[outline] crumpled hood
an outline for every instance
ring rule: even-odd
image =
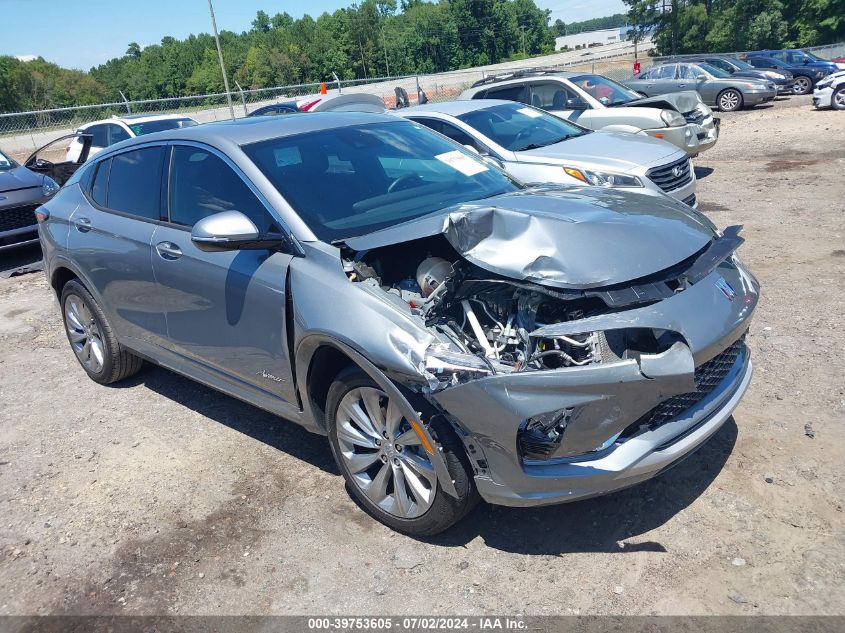
[[[614,171],[629,172],[640,167],[682,159],[687,155],[670,143],[649,137],[625,133],[597,131],[544,147],[515,153],[519,162],[536,163],[556,163]]]
[[[459,254],[482,269],[508,277],[558,288],[584,289],[619,284],[664,270],[694,255],[713,239],[714,232],[707,220],[673,199],[596,187],[568,188],[542,187],[463,204],[364,236],[345,240],[347,247],[360,251],[406,242],[441,233]]]
[[[0,192],[5,192],[34,187],[40,187],[42,183],[43,177],[29,170],[22,166],[18,166],[10,170],[0,171]]]
[[[631,102],[626,103],[623,107],[648,107],[673,109],[681,113],[689,112],[695,109],[702,101],[697,91],[681,91],[663,95],[639,99]]]

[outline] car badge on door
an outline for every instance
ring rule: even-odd
[[[736,291],[732,287],[723,277],[719,277],[719,278],[715,283],[716,287],[722,292],[729,301],[733,301],[736,296]]]

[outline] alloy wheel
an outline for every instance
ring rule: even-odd
[[[105,358],[104,349],[104,344],[99,327],[90,308],[82,298],[72,293],[66,297],[64,313],[67,333],[74,352],[81,363],[91,372],[95,374],[102,370]]]
[[[794,88],[794,92],[800,95],[807,94],[811,88],[811,84],[810,80],[806,77],[801,76],[795,79]]]
[[[840,89],[835,92],[833,98],[833,106],[837,109],[845,109],[845,89]]]
[[[719,105],[721,110],[726,111],[733,111],[738,107],[740,100],[740,96],[736,91],[728,90],[719,97]]]
[[[342,460],[354,483],[371,502],[386,512],[400,518],[411,519],[421,516],[431,507],[437,488],[437,480],[434,468],[423,447],[420,438],[407,422],[394,402],[382,391],[372,387],[360,387],[351,390],[340,400],[336,416],[336,434]]]

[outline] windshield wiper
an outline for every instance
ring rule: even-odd
[[[562,142],[571,138],[575,135],[567,135],[560,138],[550,141],[546,143],[533,143],[521,148],[513,151],[525,151],[542,148],[551,145]]]

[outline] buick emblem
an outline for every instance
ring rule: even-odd
[[[672,175],[676,178],[680,178],[683,172],[683,168],[680,166],[674,166],[672,170]]]
[[[716,287],[722,292],[729,301],[733,301],[736,296],[736,291],[732,287],[723,277],[719,277],[719,278],[715,283]]]

